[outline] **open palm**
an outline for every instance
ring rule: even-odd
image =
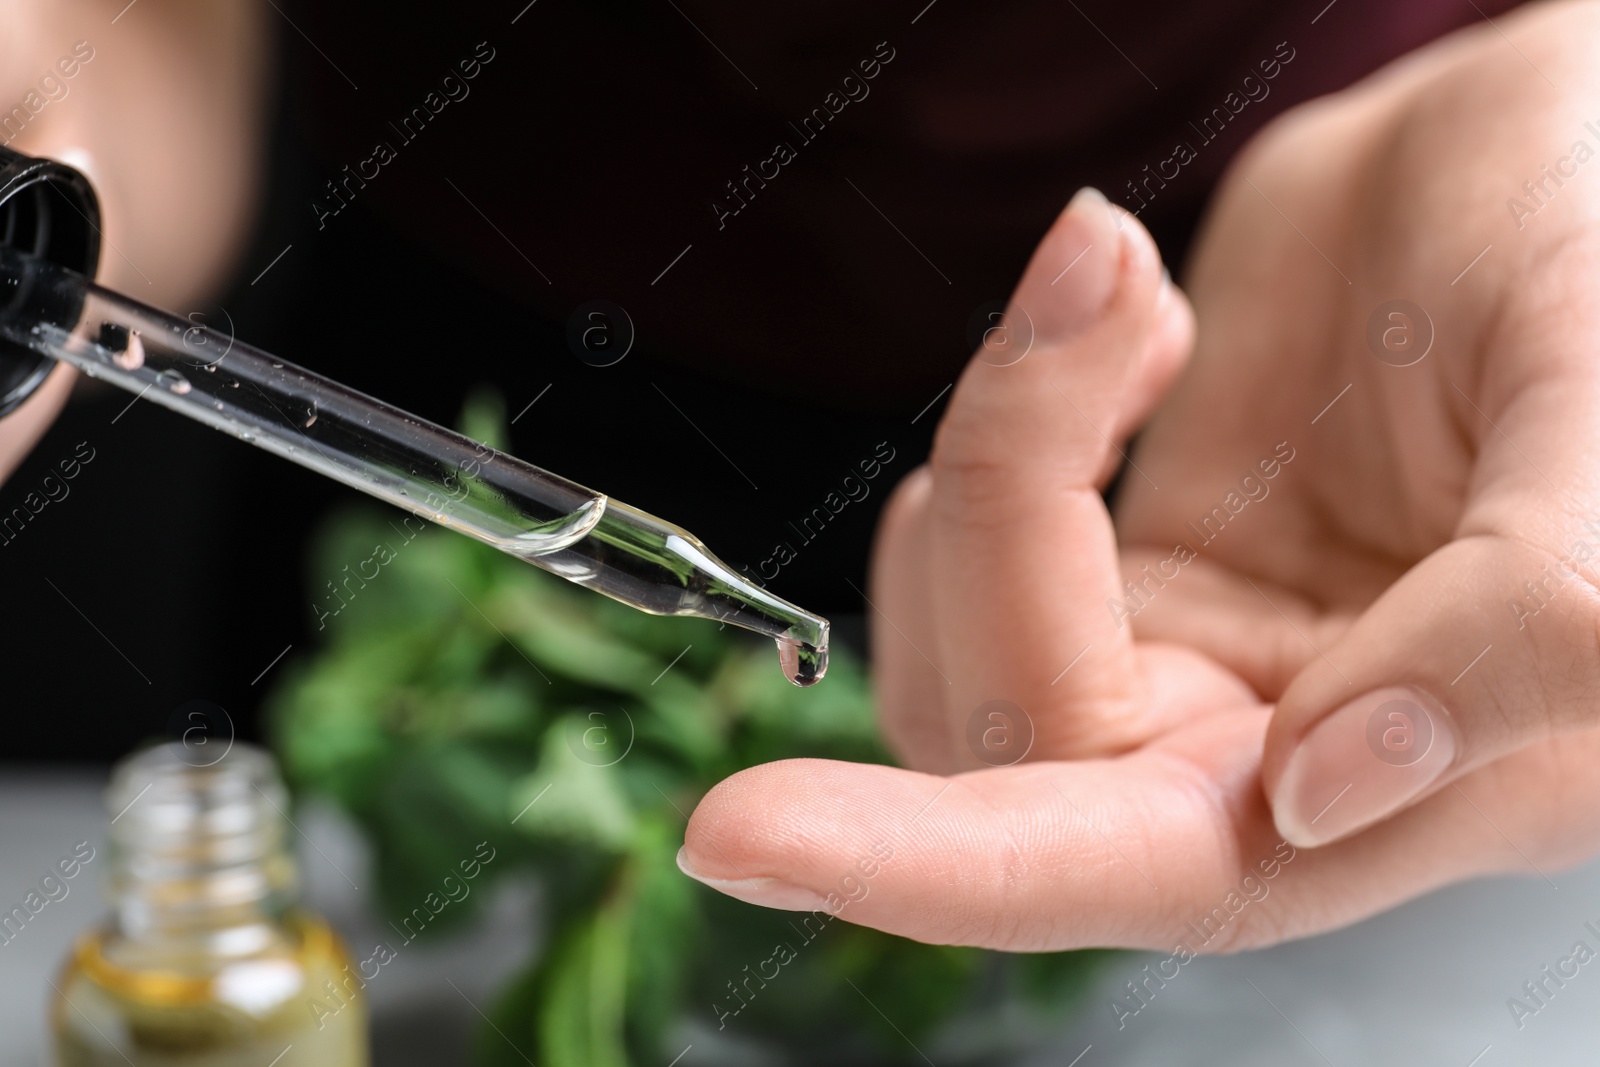
[[[1219,191],[1187,280],[1194,320],[1140,226],[1091,193],[1077,197],[1037,250],[1002,325],[969,366],[946,412],[932,461],[902,484],[881,528],[871,598],[883,725],[910,770],[797,760],[750,769],[713,790],[691,820],[684,868],[738,897],[781,907],[827,907],[850,920],[920,939],[1029,951],[1106,944],[1198,951],[1261,944],[1342,924],[1454,879],[1503,868],[1547,872],[1600,847],[1597,573],[1581,545],[1600,556],[1600,486],[1600,307],[1586,292],[1600,264],[1600,163],[1584,174],[1582,99],[1596,97],[1600,13],[1571,3],[1445,40],[1345,93],[1294,111],[1258,137]],[[1099,494],[1139,429],[1112,522]],[[1536,198],[1521,185],[1557,169]]]

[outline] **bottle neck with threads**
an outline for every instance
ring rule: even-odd
[[[264,950],[280,935],[282,919],[298,895],[298,879],[286,832],[288,797],[270,756],[251,746],[234,743],[222,758],[179,742],[151,748],[119,764],[107,792],[107,807],[116,816],[110,828],[111,882],[114,933],[125,953],[149,964],[191,973]]]
[[[109,923],[84,933],[60,975],[50,1009],[56,1067],[261,1067],[367,1067],[366,1014],[360,983],[346,987],[351,960],[327,923],[294,906],[298,877],[288,849],[288,797],[268,754],[236,743],[215,759],[216,746],[172,744],[145,750],[117,765],[108,792],[111,917]]]

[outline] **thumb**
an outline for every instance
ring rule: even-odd
[[[1596,426],[1577,431],[1577,419],[1545,411],[1544,434],[1519,435],[1535,459],[1517,458],[1516,487],[1491,485],[1468,504],[1461,535],[1422,560],[1380,597],[1342,637],[1299,675],[1284,694],[1268,733],[1262,775],[1278,831],[1295,846],[1313,847],[1351,835],[1437,791],[1469,772],[1526,746],[1598,724],[1593,694],[1600,689],[1600,658],[1594,655],[1600,628],[1600,524],[1572,516],[1529,462],[1563,480],[1552,450],[1568,441],[1596,440]],[[1487,451],[1478,463],[1509,483],[1508,462]],[[1509,422],[1503,425],[1512,440],[1520,437]]]

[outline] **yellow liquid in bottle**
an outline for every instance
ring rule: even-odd
[[[250,745],[230,742],[219,757],[212,750],[175,742],[138,751],[116,765],[106,795],[109,823],[107,886],[112,915],[104,925],[84,933],[56,982],[51,1012],[55,1067],[367,1067],[366,1014],[361,975],[326,922],[295,907],[299,884],[284,812],[290,801],[270,755]]]
[[[185,964],[164,951],[160,967],[144,958],[141,948],[104,929],[84,934],[56,984],[51,1019],[55,1040],[56,1067],[218,1067],[367,1067],[366,1010],[342,944],[322,920],[296,911],[282,922],[230,930],[224,936],[259,940],[261,946],[221,959],[209,952]]]

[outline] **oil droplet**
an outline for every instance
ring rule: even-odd
[[[826,647],[819,648],[779,638],[776,642],[781,666],[786,677],[797,686],[808,687],[815,684],[824,677],[828,664],[828,652]]]
[[[156,378],[156,383],[163,386],[176,395],[185,395],[192,389],[191,384],[180,373],[170,370],[159,372]]]

